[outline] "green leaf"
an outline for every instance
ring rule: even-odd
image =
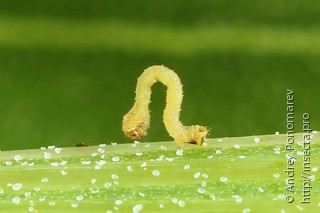
[[[295,151],[284,150],[287,140],[286,135],[273,135],[212,139],[207,139],[207,145],[201,148],[193,145],[185,145],[182,155],[178,155],[175,143],[171,142],[138,143],[114,145],[103,145],[92,147],[84,147],[64,148],[50,147],[37,150],[25,150],[0,152],[0,212],[296,212],[300,209],[316,212],[320,210],[319,166],[320,138],[318,134],[314,134],[310,147],[310,164],[304,163],[305,157],[302,134],[295,134]],[[293,193],[286,190],[288,174],[284,171],[288,168],[287,157],[288,153],[297,159],[294,164]],[[303,187],[303,183],[308,183],[312,186],[309,203],[301,203]],[[308,168],[311,181],[303,182],[302,169]],[[295,198],[294,203],[287,203],[285,199],[289,195]]]

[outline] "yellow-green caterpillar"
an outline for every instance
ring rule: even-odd
[[[162,83],[167,87],[166,106],[163,116],[163,121],[170,136],[174,138],[174,139],[179,149],[186,143],[190,143],[197,144],[201,146],[206,139],[206,136],[208,132],[207,127],[198,125],[184,126],[179,119],[183,95],[182,84],[177,74],[172,70],[162,65],[154,65],[144,70],[144,71],[138,79],[136,91],[135,103],[131,110],[124,116],[123,121],[122,128],[127,137],[134,139],[140,139],[147,135],[147,131],[149,127],[150,121],[149,105],[152,91],[151,90],[152,85],[158,81]]]

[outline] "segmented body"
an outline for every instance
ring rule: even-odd
[[[150,125],[150,120],[149,105],[152,93],[151,88],[153,84],[159,81],[167,87],[166,105],[163,116],[163,121],[170,136],[173,137],[178,146],[181,147],[186,143],[194,143],[200,145],[202,145],[206,138],[208,131],[206,127],[197,125],[188,126],[184,126],[181,122],[179,118],[180,117],[181,105],[183,98],[183,94],[182,85],[178,76],[174,71],[162,65],[154,65],[144,70],[144,71],[138,79],[136,90],[136,94],[134,106],[132,108],[123,118],[123,124],[122,128],[124,132],[129,138],[136,139],[140,139],[147,135],[147,131]]]

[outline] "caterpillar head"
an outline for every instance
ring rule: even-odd
[[[147,125],[144,123],[139,123],[135,128],[127,130],[124,130],[125,135],[131,139],[138,140],[142,138],[147,135],[148,125]]]

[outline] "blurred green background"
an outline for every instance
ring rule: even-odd
[[[320,73],[320,1],[314,0],[305,1],[295,0],[244,1],[232,0],[177,0],[173,1],[165,0],[156,1],[136,0],[110,1],[94,0],[33,0],[29,1],[15,0],[0,0],[0,150],[37,148],[41,146],[53,145],[65,147],[84,142],[93,145],[114,142],[122,143],[131,142],[122,134],[121,127],[122,117],[133,105],[136,79],[146,67],[156,64],[164,64],[178,73],[184,86],[184,99],[181,118],[184,124],[197,124],[206,125],[211,128],[211,137],[222,137],[282,133],[286,132],[286,88],[294,89],[295,94],[296,131],[301,132],[302,112],[309,112],[311,116],[311,125],[314,130],[319,129],[320,104],[318,100]],[[151,127],[148,136],[141,141],[157,141],[172,140],[167,134],[162,121],[162,114],[165,104],[165,87],[160,84],[155,84],[151,107]]]

